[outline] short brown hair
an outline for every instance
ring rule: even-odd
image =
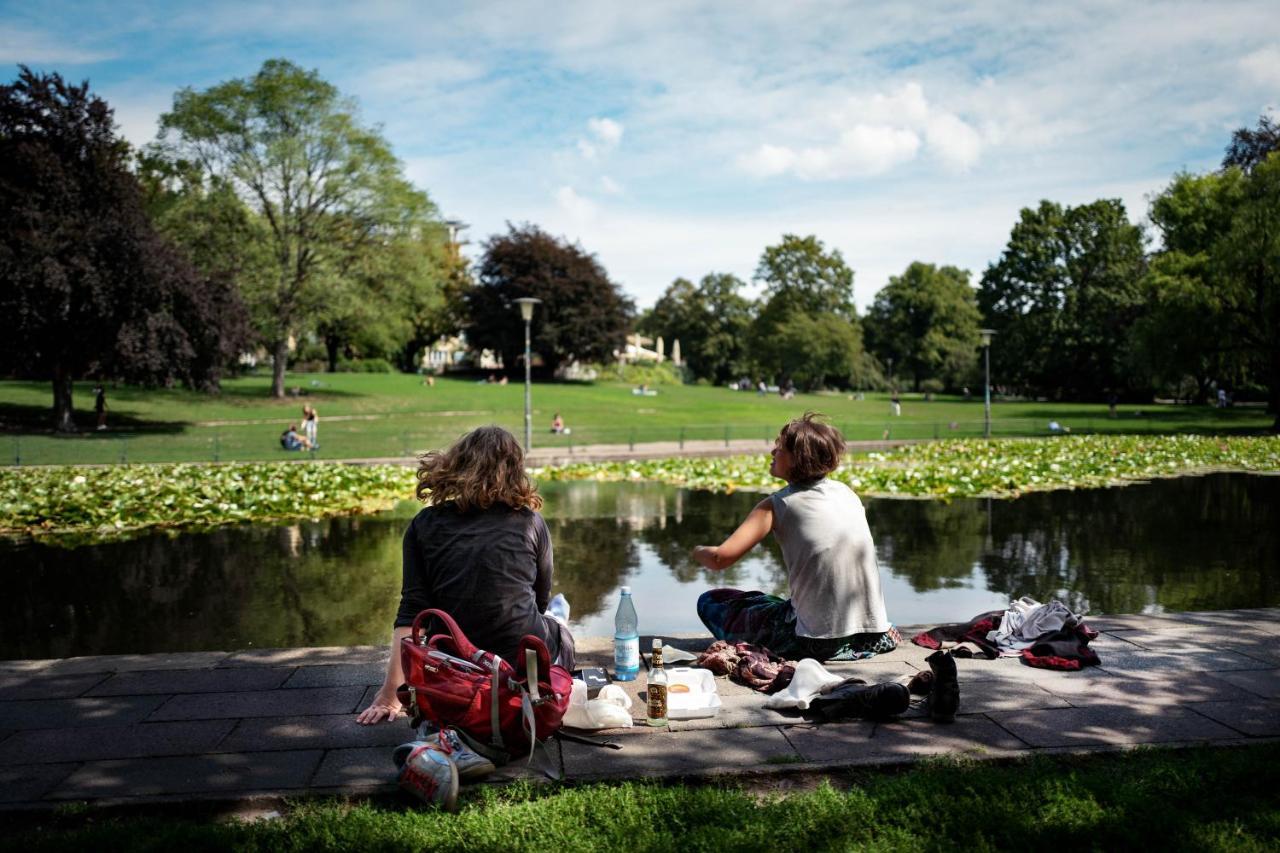
[[[816,419],[825,416],[814,412],[806,412],[802,417],[791,420],[782,429],[779,436],[783,446],[791,455],[793,460],[792,479],[796,482],[808,482],[820,479],[835,470],[839,465],[847,446],[844,438],[837,429]]]
[[[504,504],[513,508],[541,509],[542,500],[524,470],[524,454],[516,439],[505,429],[492,425],[475,429],[465,435],[446,450],[429,452],[421,458],[417,474],[417,499],[436,505],[452,500],[462,512],[478,509],[487,509],[496,504]]]

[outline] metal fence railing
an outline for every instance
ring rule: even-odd
[[[12,434],[0,437],[0,465],[111,464],[162,462],[191,462],[266,461],[407,458],[448,445],[468,429],[463,425],[422,429],[391,419],[384,421],[325,422],[321,427],[319,448],[312,452],[289,452],[281,449],[273,428],[255,425],[203,428],[114,431],[64,436],[48,434]],[[679,426],[639,424],[574,427],[566,434],[552,434],[544,428],[533,431],[533,447],[573,450],[598,445],[634,447],[663,442],[676,451],[735,446],[749,453],[751,442],[758,442],[761,453],[767,451],[778,431],[777,424],[694,424]],[[900,440],[929,440],[982,437],[985,425],[982,420],[946,421],[896,419],[835,424],[849,441]],[[1067,432],[1088,433],[1096,431],[1093,417],[1056,424],[1041,419],[993,419],[990,430],[994,437],[1041,436]],[[524,424],[503,424],[522,439]]]

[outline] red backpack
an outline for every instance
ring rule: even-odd
[[[397,691],[401,703],[407,708],[415,726],[424,719],[461,729],[474,738],[505,750],[513,756],[532,751],[536,741],[546,740],[560,728],[572,691],[572,675],[560,665],[552,665],[546,644],[538,637],[526,634],[519,644],[517,658],[525,670],[521,674],[505,660],[472,644],[447,612],[430,608],[419,613],[413,623],[411,635],[401,640],[401,661],[406,681]],[[440,620],[448,632],[424,638],[421,625],[432,616]]]

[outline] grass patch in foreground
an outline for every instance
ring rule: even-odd
[[[406,808],[397,803],[350,805],[334,800],[300,803],[279,820],[251,824],[161,817],[95,818],[89,810],[39,818],[39,824],[6,834],[0,848],[25,851],[121,849],[155,851],[203,849],[282,850],[636,850],[725,851],[1079,849],[1266,850],[1280,845],[1280,744],[1263,744],[1246,748],[1137,751],[1079,757],[1039,757],[1014,763],[933,761],[902,771],[869,771],[840,775],[805,793],[765,794],[720,780],[704,785],[629,784],[468,790],[459,815]]]

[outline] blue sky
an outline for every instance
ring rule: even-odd
[[[913,260],[960,265],[977,277],[1001,250],[1020,209],[1046,198],[1069,204],[1120,197],[1136,222],[1146,217],[1146,199],[1180,169],[1206,170],[1218,164],[1231,131],[1280,106],[1280,4],[1270,0],[1232,2],[692,3],[258,3],[0,2],[0,57],[15,74],[18,63],[84,80],[115,108],[121,131],[135,144],[149,141],[175,90],[250,75],[269,57],[284,57],[317,71],[358,101],[365,122],[381,125],[410,178],[432,196],[444,214],[471,223],[469,251],[508,222],[529,221],[581,243],[644,308],[676,277],[730,271],[749,281],[762,249],[787,232],[815,234],[852,265],[860,307]]]

